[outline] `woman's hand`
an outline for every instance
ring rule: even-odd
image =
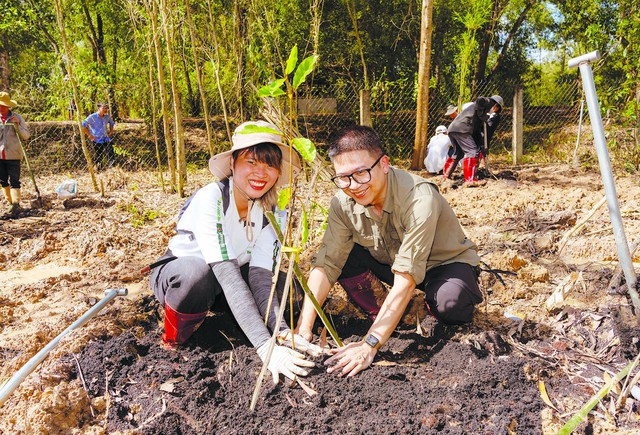
[[[279,375],[281,374],[293,381],[296,379],[296,376],[307,376],[309,372],[306,368],[314,367],[314,363],[305,359],[304,355],[286,347],[275,345],[268,364],[268,368],[272,374],[274,384],[278,384],[279,380]],[[265,361],[269,346],[268,341],[256,349],[261,361]]]
[[[293,339],[293,344],[296,350],[303,352],[311,356],[318,356],[322,354],[323,350],[320,346],[313,344],[308,340],[304,337],[298,334],[294,334]],[[291,330],[287,329],[287,330],[282,331],[278,337],[278,344],[287,346],[291,348],[292,342]]]
[[[344,376],[351,377],[370,366],[377,352],[378,351],[362,341],[359,342],[351,343],[341,348],[330,350],[333,356],[327,359],[324,363],[328,367],[327,372],[331,374],[335,372],[341,377]]]

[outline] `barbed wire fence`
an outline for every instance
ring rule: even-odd
[[[531,103],[542,99],[535,86],[524,86],[524,153],[543,150],[550,144],[562,140],[571,142],[571,136],[576,137],[580,118],[581,87],[579,81],[573,80],[556,86],[544,105]],[[373,126],[381,136],[393,161],[399,165],[411,159],[414,145],[416,94],[413,84],[386,83],[374,86],[371,92],[370,112]],[[333,134],[346,125],[359,123],[359,90],[351,85],[336,85],[329,87],[307,89],[298,99],[298,125],[300,133],[315,142],[321,153]],[[89,170],[81,146],[81,133],[75,121],[54,121],[32,122],[26,119],[32,134],[26,148],[33,169],[38,175],[83,173]],[[112,143],[116,154],[116,165],[127,171],[157,170],[156,141],[150,123],[144,120],[122,120],[116,124],[116,132]],[[488,83],[480,83],[472,100],[479,96],[501,95],[505,103],[500,123],[494,135],[491,146],[491,153],[510,153],[512,138],[512,103],[516,83]],[[206,167],[209,156],[205,124],[202,118],[184,118],[184,136],[187,165],[199,168]],[[433,93],[430,99],[428,136],[432,137],[438,125],[448,125],[451,120],[444,115],[448,105],[457,103],[448,97]],[[211,121],[214,134],[214,149],[220,151],[230,148],[222,115],[214,115]],[[157,139],[161,164],[166,169],[167,151],[162,130],[160,127]],[[550,157],[550,161],[558,158],[571,163],[570,151],[563,156]],[[590,131],[585,110],[582,125],[583,131]],[[254,113],[249,113],[246,117],[259,117],[256,108]],[[239,124],[238,120],[232,122],[232,128]],[[87,142],[93,154],[92,144]]]

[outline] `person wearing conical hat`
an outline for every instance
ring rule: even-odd
[[[215,302],[224,296],[233,316],[264,362],[272,330],[278,329],[280,337],[291,337],[291,332],[284,322],[276,326],[276,315],[279,309],[277,299],[273,301],[266,326],[264,319],[268,308],[272,279],[279,255],[280,245],[274,229],[264,215],[265,210],[272,210],[283,227],[287,216],[276,208],[277,188],[290,183],[290,151],[277,127],[264,121],[249,121],[237,127],[232,138],[232,149],[212,157],[209,162],[210,172],[221,180],[208,184],[193,194],[183,207],[178,216],[177,233],[169,242],[168,250],[158,262],[150,277],[151,287],[165,311],[163,341],[169,346],[184,344],[202,323]],[[280,373],[292,379],[297,375],[307,375],[307,368],[314,364],[296,351],[276,344],[268,365],[276,384]],[[295,337],[296,350],[318,354],[320,349],[299,337]],[[291,156],[294,176],[300,171],[300,158],[292,151]]]
[[[26,141],[30,136],[30,132],[24,119],[11,109],[17,105],[16,101],[12,100],[10,94],[6,92],[0,92],[0,184],[4,193],[5,197],[9,203],[9,211],[13,213],[19,209],[21,194],[21,184],[20,180],[21,166],[21,161],[23,157],[23,150],[21,145],[21,141]]]

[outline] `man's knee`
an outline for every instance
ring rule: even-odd
[[[460,324],[472,322],[475,307],[474,303],[469,299],[463,296],[458,298],[449,298],[439,303],[436,308],[437,318],[444,323],[449,324]]]
[[[468,285],[460,285],[460,283],[453,283],[449,282],[441,287],[436,293],[435,298],[430,307],[436,316],[441,321],[448,324],[458,324],[467,323],[472,321],[475,305],[482,301],[482,297],[479,288],[472,284],[473,288]]]

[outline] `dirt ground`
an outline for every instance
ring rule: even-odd
[[[139,433],[143,434],[260,433],[337,433],[554,434],[597,391],[639,354],[638,328],[617,262],[617,252],[606,204],[591,212],[604,195],[600,174],[558,165],[512,167],[499,164],[485,187],[461,188],[460,175],[452,187],[442,188],[470,238],[478,244],[485,268],[503,270],[499,277],[487,271],[480,276],[485,297],[471,325],[447,328],[428,318],[409,316],[379,353],[373,366],[352,379],[342,379],[325,373],[322,356],[305,381],[307,390],[285,381],[274,387],[267,375],[254,412],[248,409],[261,365],[257,355],[221,303],[208,317],[186,346],[171,351],[161,346],[162,308],[156,302],[140,269],[160,256],[173,232],[175,217],[184,199],[163,192],[152,173],[127,173],[115,168],[99,174],[106,194],[92,193],[89,177],[79,177],[80,195],[72,200],[60,201],[53,193],[63,176],[38,181],[47,208],[28,208],[28,201],[35,198],[26,181],[24,210],[16,216],[0,215],[0,385],[12,377],[28,360],[103,297],[107,288],[127,288],[129,296],[119,297],[85,325],[69,334],[7,400],[0,413],[0,433]],[[629,392],[636,380],[616,384],[574,433],[637,433],[640,429],[638,402]],[[359,340],[370,325],[337,288],[326,309],[343,341]],[[629,244],[633,247],[640,234],[640,187],[635,177],[616,178],[620,208]],[[204,172],[190,175],[191,190],[210,180]],[[315,198],[326,207],[331,189],[325,182]],[[554,290],[563,294],[550,309],[545,303]],[[577,222],[590,215],[588,222],[574,231]],[[640,249],[632,256],[638,271]]]

